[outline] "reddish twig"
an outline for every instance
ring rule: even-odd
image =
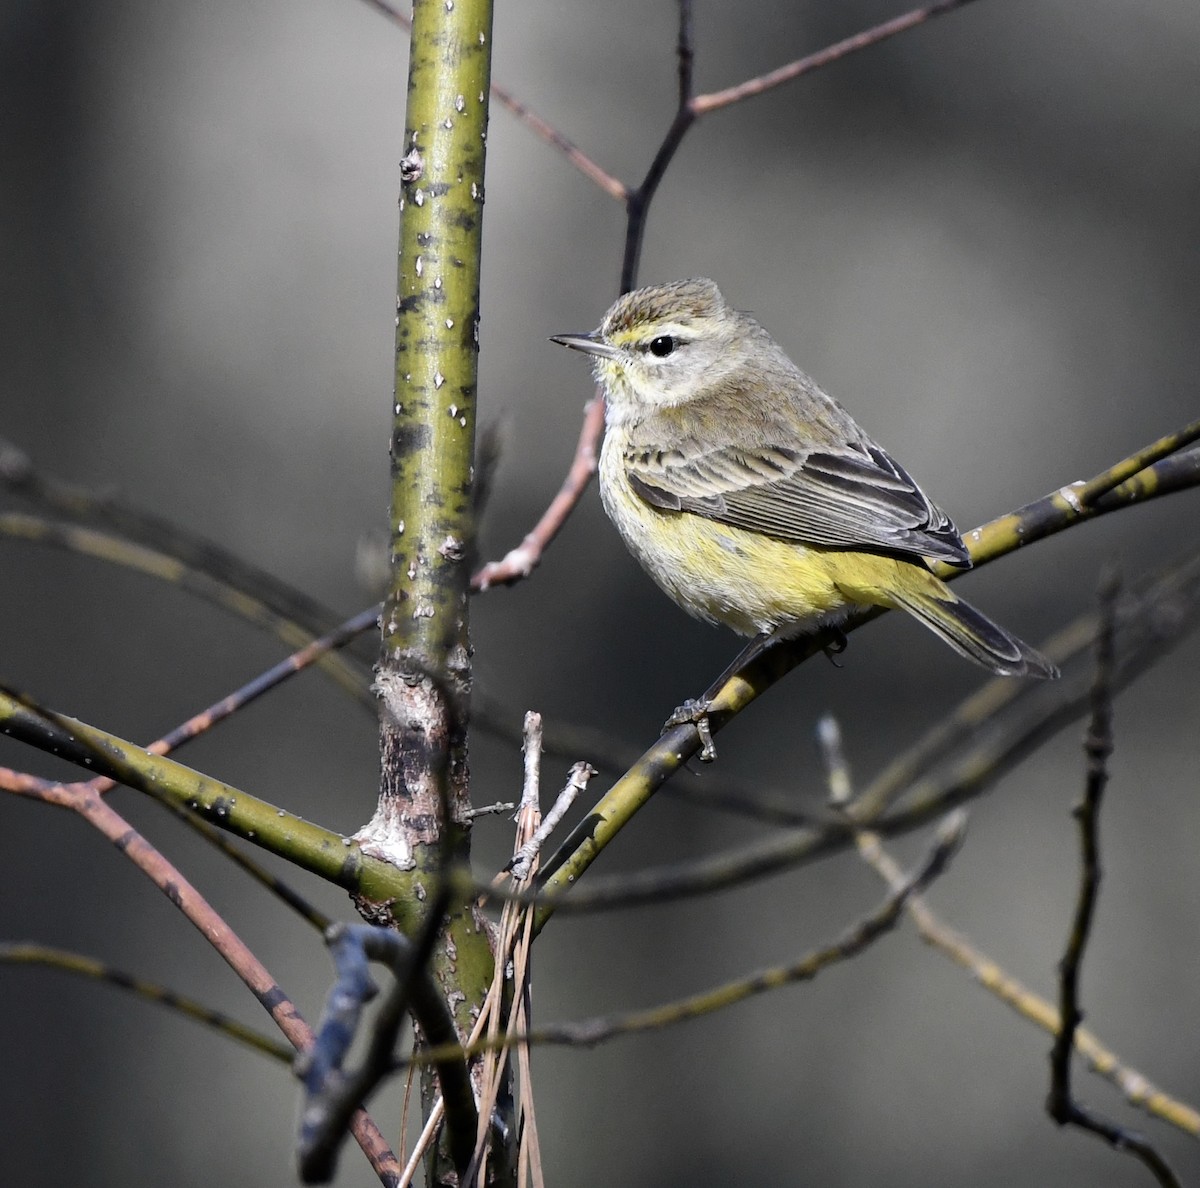
[[[486,564],[472,577],[471,585],[472,591],[483,591],[492,586],[511,583],[527,577],[538,564],[545,550],[561,529],[569,515],[580,499],[597,467],[598,446],[604,424],[604,406],[602,398],[598,394],[586,406],[584,419],[572,464],[558,492],[538,522],[517,547],[511,550],[500,560]]]
[[[507,88],[493,82],[490,88],[493,97],[541,140],[563,153],[569,163],[608,195],[617,201],[624,202],[628,194],[628,188],[625,183],[607,172],[577,147],[570,139],[513,95]]]
[[[691,102],[696,114],[701,115],[752,97],[821,68],[966,5],[972,0],[941,0],[937,3],[915,9],[764,74],[723,90],[696,96]]]
[[[146,747],[147,753],[164,756],[218,724],[271,689],[315,663],[324,655],[345,645],[377,623],[379,610],[377,606],[358,613],[327,634],[310,642],[224,698],[206,708]],[[35,795],[57,787],[64,787],[71,791],[105,793],[116,786],[117,780],[100,776],[66,785],[7,768],[0,768],[0,788],[12,792]]]
[[[261,674],[233,693],[193,717],[145,748],[149,754],[165,755],[209,729],[258,697],[315,662],[330,650],[343,646],[376,622],[378,607],[373,607],[357,614],[330,633],[312,642]],[[322,931],[329,926],[329,919],[280,878],[244,853],[207,821],[164,798],[158,798],[161,804],[174,813],[300,915]],[[0,766],[0,789],[70,807],[84,804],[89,796],[102,796],[117,785],[117,780],[106,776],[65,784]]]
[[[490,85],[490,95],[508,110],[537,137],[562,153],[570,164],[616,201],[625,201],[628,188],[618,179],[608,173],[585,154],[565,135],[531,109],[504,86],[493,81]],[[384,0],[365,0],[368,4],[390,20],[411,32],[411,17],[400,12]]]
[[[86,787],[60,785],[41,794],[44,801],[74,810],[92,825],[161,890],[209,942],[247,986],[297,1051],[305,1051],[313,1044],[314,1034],[290,999],[262,963],[188,880],[98,794]],[[400,1171],[400,1164],[371,1117],[361,1108],[355,1115],[351,1130],[382,1183],[393,1182]]]

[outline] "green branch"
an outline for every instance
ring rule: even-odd
[[[1086,484],[1064,488],[966,534],[965,541],[977,567],[994,560],[1022,546],[1102,514],[1200,484],[1200,450],[1166,456],[1197,439],[1200,423],[1194,423],[1105,470]],[[700,738],[691,724],[673,727],[608,791],[551,858],[542,890],[550,897],[562,896],[572,888],[582,873],[664,783],[700,751]],[[795,667],[833,642],[829,633],[823,632],[767,649],[729,679],[709,704],[710,727],[715,733]],[[827,830],[808,839],[816,851],[847,843],[848,831],[839,837],[837,830]],[[849,632],[885,612],[879,608],[851,617],[842,629]],[[546,903],[537,911],[536,927],[540,930],[554,912],[554,903]],[[1130,467],[1154,458],[1162,459],[1130,475]],[[1087,504],[1079,497],[1080,490],[1091,500]]]
[[[238,789],[167,758],[147,753],[143,748],[70,717],[32,706],[21,697],[0,689],[0,730],[9,736],[166,801],[287,860],[293,864],[374,903],[390,903],[392,913],[406,930],[416,925],[412,874],[366,854],[352,840],[306,821]]]

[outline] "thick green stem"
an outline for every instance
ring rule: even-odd
[[[468,859],[470,806],[466,740],[471,682],[468,607],[478,350],[479,282],[492,26],[491,0],[417,0],[413,9],[406,125],[403,151],[391,469],[391,586],[384,604],[377,690],[381,700],[381,794],[374,819],[357,835],[364,851],[430,877],[425,913],[447,917],[429,963],[464,1035],[491,982],[492,960],[485,924],[468,905],[450,902],[441,872]],[[362,904],[368,917],[387,906]]]

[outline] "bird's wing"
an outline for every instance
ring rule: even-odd
[[[952,521],[925,495],[906,471],[879,447],[865,439],[852,445],[808,452],[784,445],[708,448],[690,455],[638,445],[625,450],[626,469],[635,492],[646,502],[661,509],[688,512],[749,531],[803,544],[937,560],[968,568],[971,560]]]

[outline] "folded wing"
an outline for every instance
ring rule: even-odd
[[[971,563],[960,536],[950,519],[925,495],[906,471],[875,443],[864,441],[830,450],[806,452],[788,446],[716,447],[685,456],[679,452],[640,448],[628,450],[625,459],[630,480],[638,495],[655,507],[699,515],[746,530],[797,543],[939,561],[967,569]]]

